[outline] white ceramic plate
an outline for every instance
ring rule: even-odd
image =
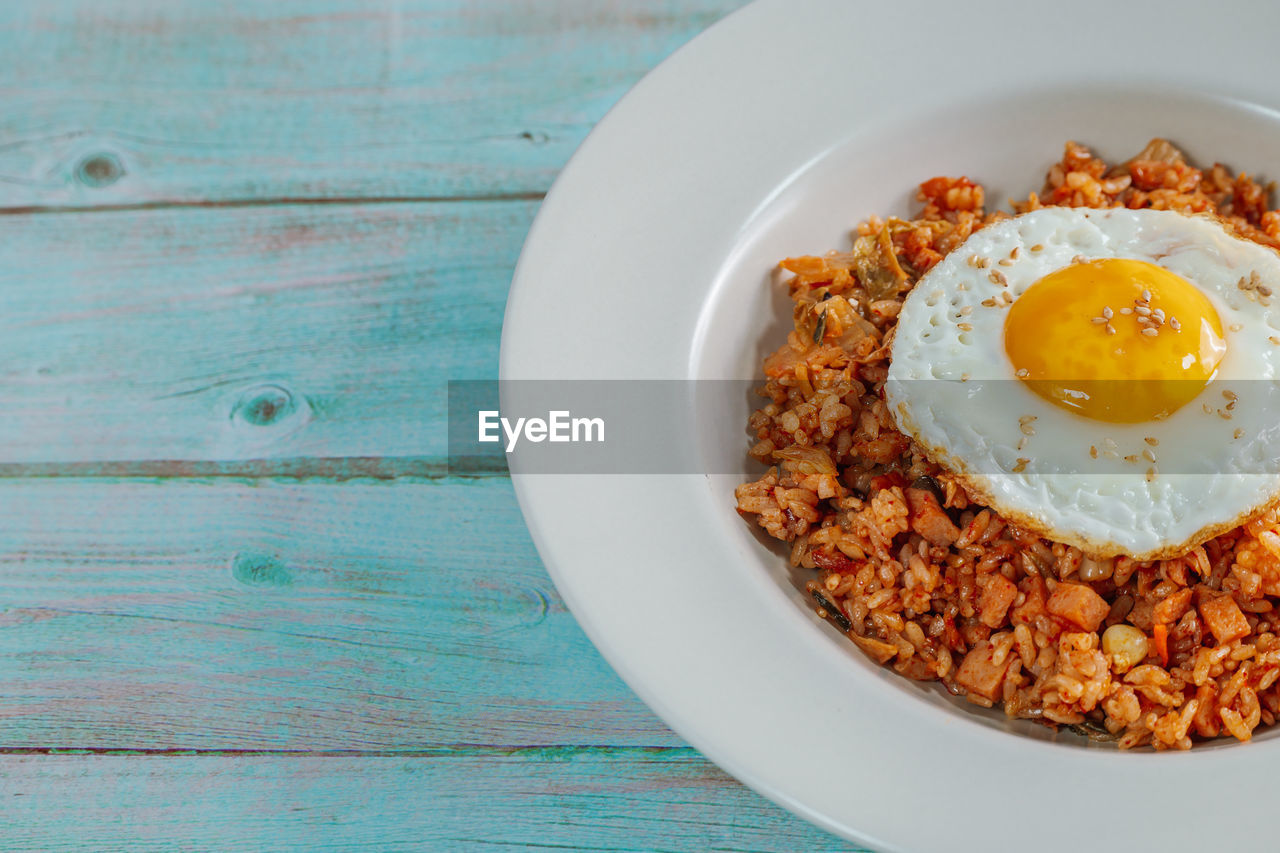
[[[1068,138],[1086,142],[1105,158],[1127,158],[1153,136],[1169,136],[1193,157],[1280,179],[1279,5],[1243,2],[1012,4],[993,0],[854,3],[843,0],[763,0],[717,24],[650,74],[599,124],[549,193],[524,249],[509,299],[501,353],[503,379],[744,378],[759,376],[759,358],[782,342],[789,312],[768,275],[777,258],[847,245],[849,228],[869,214],[910,213],[915,184],[937,174],[967,175],[986,184],[991,202],[1037,189]],[[619,673],[676,731],[743,782],[802,816],[862,844],[901,850],[1058,849],[1229,849],[1259,842],[1271,824],[1271,779],[1280,743],[1265,733],[1249,745],[1205,744],[1186,754],[1122,753],[1002,723],[875,666],[810,611],[777,553],[767,549],[733,510],[732,487],[749,475],[744,459],[747,400],[706,398],[691,406],[685,428],[707,471],[742,471],[739,476],[583,476],[526,474],[511,460],[517,493],[538,550],[580,623]]]

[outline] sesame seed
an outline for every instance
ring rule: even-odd
[[[1044,248],[1042,244],[1037,243],[1030,247],[1030,251],[1035,252],[1040,252]]]
[[[1154,447],[1159,445],[1159,440],[1154,437],[1149,436],[1144,438],[1145,443],[1149,445]]]
[[[1241,428],[1237,428],[1233,434],[1233,438],[1239,440],[1244,434],[1244,430]]]
[[[1098,451],[1096,446],[1090,445],[1090,457],[1094,459],[1098,458]]]
[[[1170,317],[1169,324],[1175,332],[1180,331],[1181,327],[1180,323],[1176,317]]]
[[[1155,480],[1158,474],[1158,472],[1155,466],[1151,466],[1146,473],[1146,481],[1151,482]]]
[[[1116,329],[1107,323],[1105,327],[1106,333],[1112,335],[1116,334]]]
[[[1149,327],[1141,329],[1141,334],[1149,337],[1156,336],[1159,332],[1154,328]]]
[[[972,331],[974,327],[971,323],[966,323],[962,322],[957,325],[957,328],[964,332]]]
[[[968,256],[970,257],[967,260],[968,265],[976,267],[977,266],[978,256],[976,254]]]
[[[1012,304],[1014,300],[1011,294],[1007,291],[1003,291],[1000,295],[1001,300],[1006,304]]]
[[[1243,276],[1238,280],[1237,285],[1238,289],[1244,291],[1249,289],[1249,285],[1247,281]]]
[[[1234,401],[1238,399],[1238,395],[1234,392],[1230,390],[1223,390],[1222,393],[1223,398],[1227,400]]]
[[[1094,324],[1099,325],[1103,324],[1107,322],[1107,318],[1099,316],[1091,318],[1091,322]]]
[[[1104,306],[1102,313],[1102,317],[1108,320],[1112,319],[1114,315],[1113,310],[1108,306]]]
[[[1211,406],[1206,403],[1202,403],[1202,411],[1206,414],[1212,414],[1213,410]]]
[[[1020,251],[1020,247],[1015,245],[1010,254],[1011,259],[1017,259],[1019,255]]]
[[[1147,448],[1142,451],[1142,456],[1150,462],[1154,463],[1157,461],[1156,457],[1154,453],[1150,448]]]
[[[1029,374],[1029,370],[1024,368],[1020,368],[1016,373],[1017,378],[1026,378]]]
[[[1119,457],[1119,455],[1116,451],[1112,450],[1104,450],[1102,454],[1104,457],[1114,459]]]
[[[958,312],[960,316],[966,316],[972,314],[972,306],[966,305],[961,308]]]
[[[988,267],[989,262],[987,258],[983,257],[979,257],[977,260],[975,265],[980,269],[984,269]]]
[[[1152,295],[1150,291],[1146,289],[1144,289],[1141,294],[1142,300],[1149,303],[1152,298]]]
[[[1133,313],[1133,308],[1128,307],[1121,308],[1119,313],[1123,315],[1129,315]]]
[[[1165,312],[1161,309],[1156,308],[1151,312],[1151,316],[1159,323],[1163,323],[1165,319]]]
[[[1261,281],[1261,275],[1256,269],[1250,272],[1249,282],[1256,287]]]
[[[967,291],[968,289],[967,285],[963,282],[956,283],[956,291]]]
[[[1024,437],[1019,440],[1016,449],[1020,451],[1024,449],[1028,442],[1028,438]]]
[[[1145,306],[1140,305],[1134,309],[1136,313],[1143,316],[1147,316],[1151,314],[1151,309]]]
[[[1029,424],[1024,424],[1020,426],[1020,430],[1024,436],[1034,436],[1035,432],[1034,428]]]
[[[1222,409],[1218,409],[1217,413],[1222,419],[1227,420],[1232,420],[1232,415],[1229,411]]]
[[[996,301],[992,298],[988,298],[983,300],[980,304],[984,307],[991,308],[996,306]]]
[[[1002,258],[997,263],[1001,266],[1010,266],[1014,263],[1009,258]]]
[[[1280,345],[1280,339],[1275,336],[1269,336],[1268,340],[1274,345]]]
[[[992,282],[1001,286],[1007,286],[1007,279],[1003,274],[998,271],[992,271],[989,276],[989,278]]]
[[[1024,471],[1030,461],[1028,458],[1018,457],[1015,465],[1012,469],[1012,473],[1020,473]]]
[[[1263,286],[1256,287],[1256,292],[1265,297],[1269,297],[1272,295],[1272,291],[1269,287]]]
[[[1138,457],[1137,455],[1126,455],[1124,458],[1125,463],[1136,464]]]
[[[1084,257],[1078,253],[1077,255],[1073,256],[1072,261],[1073,264],[1077,264],[1084,263],[1085,261]]]

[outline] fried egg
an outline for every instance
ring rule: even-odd
[[[932,460],[961,478],[973,495],[1018,525],[1101,558],[1126,554],[1142,560],[1173,556],[1242,523],[1280,500],[1280,312],[1272,300],[1280,300],[1280,254],[1230,234],[1214,219],[1166,211],[1056,208],[1037,210],[984,227],[930,270],[903,301],[884,392],[898,427],[921,445]]]

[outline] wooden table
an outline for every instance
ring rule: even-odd
[[[0,234],[0,402],[0,849],[416,850],[420,849],[801,850],[847,848],[742,787],[689,748],[630,693],[584,638],[537,559],[506,476],[449,477],[445,463],[445,380],[494,377],[506,290],[526,230],[556,172],[609,105],[671,50],[740,4],[737,0],[525,0],[521,2],[309,0],[210,2],[63,0],[0,9]]]

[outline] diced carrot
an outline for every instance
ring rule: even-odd
[[[949,547],[960,537],[960,531],[942,509],[933,493],[926,489],[908,488],[905,493],[910,511],[910,527],[932,544],[941,547]]]
[[[1052,614],[1068,621],[1086,631],[1096,631],[1110,610],[1109,604],[1091,588],[1082,584],[1060,583],[1046,603],[1046,609]]]
[[[1198,606],[1200,616],[1213,634],[1219,645],[1224,645],[1247,636],[1251,629],[1244,615],[1234,600],[1228,594],[1214,597],[1205,597]]]
[[[979,598],[979,619],[990,628],[997,628],[1004,622],[1008,609],[1016,598],[1018,591],[1017,586],[997,571],[987,576]]]
[[[966,655],[957,671],[955,678],[956,683],[967,691],[995,702],[1001,696],[1001,686],[1006,672],[1011,662],[1011,656],[1007,656],[1001,664],[994,663],[995,648],[988,642],[984,641],[976,646]]]
[[[1158,623],[1153,626],[1153,636],[1157,652],[1163,665],[1167,666],[1169,660],[1168,643],[1168,629],[1166,624]]]

